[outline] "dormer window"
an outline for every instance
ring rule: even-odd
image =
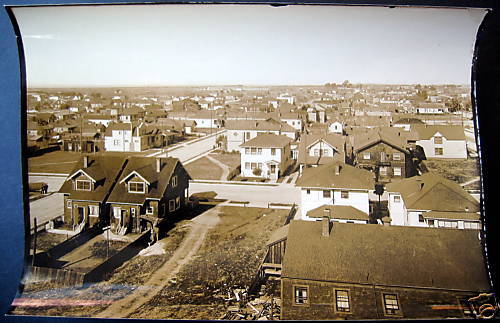
[[[177,185],[177,177],[176,175],[172,177],[172,187],[176,187]]]
[[[128,185],[128,189],[129,193],[145,193],[145,184],[142,182],[129,182]]]
[[[440,136],[435,136],[434,139],[434,143],[437,144],[442,144],[443,142],[443,138]]]
[[[91,189],[91,182],[88,180],[76,180],[76,190],[81,190],[90,191]]]

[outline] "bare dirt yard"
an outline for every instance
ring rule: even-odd
[[[28,158],[28,171],[38,173],[59,173],[66,174],[70,172],[75,167],[75,162],[81,158],[81,154],[76,153],[57,150],[55,151],[48,152],[39,156],[35,156]]]
[[[217,165],[206,157],[201,158],[196,160],[192,162],[185,165],[184,166],[190,175],[193,179],[212,180],[219,180],[223,172],[222,168]]]
[[[440,175],[459,184],[464,183],[479,177],[479,159],[475,158],[470,158],[466,160],[450,160],[452,159],[444,160],[446,159],[440,160],[436,159],[428,160],[423,161],[429,171],[433,171],[438,173]],[[480,189],[479,181],[471,184],[467,185],[466,189]]]
[[[225,153],[219,152],[217,153],[210,153],[209,155],[213,158],[224,164],[228,166],[231,170],[239,166],[241,162],[239,153]]]
[[[244,288],[249,287],[265,252],[265,244],[273,231],[282,225],[289,210],[226,206],[220,207],[219,223],[209,231],[202,246],[190,262],[184,265],[179,272],[161,291],[129,317],[134,318],[167,319],[201,319],[205,320],[218,319],[224,314],[227,306],[224,298],[228,298],[228,291],[233,288]]]

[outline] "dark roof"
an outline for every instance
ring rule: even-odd
[[[282,226],[273,232],[270,237],[266,244],[268,246],[278,242],[286,239],[288,234],[289,224]]]
[[[292,132],[296,132],[297,130],[286,123],[275,120],[275,119],[270,118],[266,120],[227,120],[225,125],[226,129],[231,130],[250,130],[273,131]]]
[[[438,132],[444,137],[449,140],[465,140],[464,127],[459,125],[415,125],[411,128],[418,133],[419,139],[423,140],[427,140],[433,137]]]
[[[422,175],[394,181],[386,186],[386,191],[391,192],[397,192],[401,194],[407,209],[440,211],[449,212],[464,212],[467,207],[469,212],[479,212],[479,202],[468,193],[459,185],[432,172],[429,172]]]
[[[340,162],[335,162],[323,165],[316,167],[305,168],[302,174],[298,179],[295,186],[304,187],[329,188],[335,188],[358,189],[369,190],[374,189],[374,175],[372,172],[354,167],[350,165]],[[340,167],[339,175],[335,175],[336,167]]]
[[[441,219],[466,220],[473,221],[480,221],[480,216],[478,213],[470,212],[448,212],[432,211],[428,211],[430,212],[426,212],[422,213],[422,214],[424,218]]]
[[[345,162],[345,154],[344,147],[345,139],[342,135],[338,134],[329,134],[311,133],[309,134],[303,134],[301,137],[298,148],[298,163],[304,163],[310,165],[321,165],[329,163],[336,161]],[[310,156],[307,152],[307,148],[321,140],[334,148],[337,152],[334,157],[322,156]]]
[[[293,140],[288,137],[283,135],[267,134],[258,134],[256,137],[240,145],[240,147],[252,147],[275,148],[282,148],[289,144]]]
[[[402,118],[397,121],[393,123],[396,124],[409,124],[413,125],[418,124],[425,124],[421,119],[413,118]]]
[[[283,263],[282,276],[292,278],[367,284],[406,286],[477,291],[485,291],[489,289],[489,285],[480,242],[477,230],[463,230],[436,228],[424,228],[368,224],[334,223],[329,236],[322,237],[322,222],[294,220],[290,223],[286,250]]]
[[[172,175],[178,163],[182,168],[182,165],[177,158],[161,158],[161,169],[159,173],[156,170],[156,158],[140,157],[135,156],[130,157],[126,167],[122,173],[108,200],[108,203],[126,203],[143,204],[148,198],[153,199],[161,199],[170,181]],[[134,173],[140,176],[150,183],[150,185],[147,193],[143,194],[129,193],[128,190],[125,179],[130,177]]]
[[[356,152],[361,151],[366,148],[382,142],[395,148],[405,153],[410,153],[406,148],[407,143],[406,136],[401,136],[401,132],[396,132],[393,130],[386,130],[383,128],[376,128],[364,134],[361,134],[354,137],[353,147]]]
[[[323,205],[319,207],[311,210],[307,212],[307,216],[311,218],[321,218],[327,214],[329,214],[330,219],[355,220],[359,220],[368,221],[368,215],[360,210],[352,206],[342,205]],[[325,212],[325,210],[329,210],[329,213]]]
[[[61,193],[70,194],[70,199],[98,201],[102,202],[108,193],[112,185],[126,161],[124,157],[110,156],[96,156],[98,157],[89,156],[88,167],[86,168],[83,167],[83,158],[78,160],[73,170],[71,171],[70,176],[82,171],[96,181],[95,189],[92,191],[88,191],[74,190],[72,186],[72,181],[69,176],[63,184],[59,191]]]

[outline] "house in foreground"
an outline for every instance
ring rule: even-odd
[[[385,188],[388,193],[388,205],[389,215],[391,219],[391,225],[447,228],[468,229],[480,229],[481,226],[479,202],[462,188],[461,186],[432,172],[428,172],[420,176],[416,176],[388,184]]]
[[[305,217],[309,211],[325,205],[340,205],[351,206],[369,215],[369,192],[375,189],[374,177],[371,172],[351,166],[341,162],[333,162],[321,166],[304,169],[302,175],[297,179],[296,186],[301,187],[301,202],[300,207],[302,217]]]
[[[321,221],[324,216],[328,217],[332,221],[343,223],[348,223],[369,224],[369,215],[362,211],[349,205],[323,205],[319,207],[311,210],[307,212],[306,216],[302,218],[304,220]]]
[[[109,214],[106,203],[108,197],[112,190],[119,175],[126,163],[125,159],[121,157],[101,156],[95,157],[84,156],[77,164],[58,192],[64,194],[64,222],[70,226],[73,230],[80,231],[93,226],[99,223],[107,223]]]
[[[261,177],[269,179],[276,180],[283,175],[292,162],[290,146],[291,140],[289,137],[283,135],[267,134],[259,134],[254,138],[240,145],[241,167],[241,174],[245,177]]]
[[[281,284],[281,320],[376,319],[417,319],[464,318],[468,309],[464,307],[466,299],[491,290],[483,256],[481,243],[476,230],[445,230],[430,228],[372,225],[331,222],[327,218],[320,222],[294,220],[276,236],[276,242],[269,244],[269,250],[275,246],[283,247],[268,255],[267,262],[282,261],[280,268]]]
[[[159,158],[137,157],[130,157],[117,183],[110,195],[107,202],[111,211],[111,230],[122,235],[128,232],[135,233],[142,232],[150,228],[155,229],[158,225],[183,207],[187,201],[190,176],[177,158]]]

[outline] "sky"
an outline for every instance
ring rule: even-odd
[[[472,57],[477,30],[486,12],[482,9],[453,9],[317,6],[221,5],[109,5],[95,6],[18,7],[13,10],[21,32],[25,55],[28,87],[152,86],[207,85],[310,85],[332,82],[403,84],[470,84]]]

